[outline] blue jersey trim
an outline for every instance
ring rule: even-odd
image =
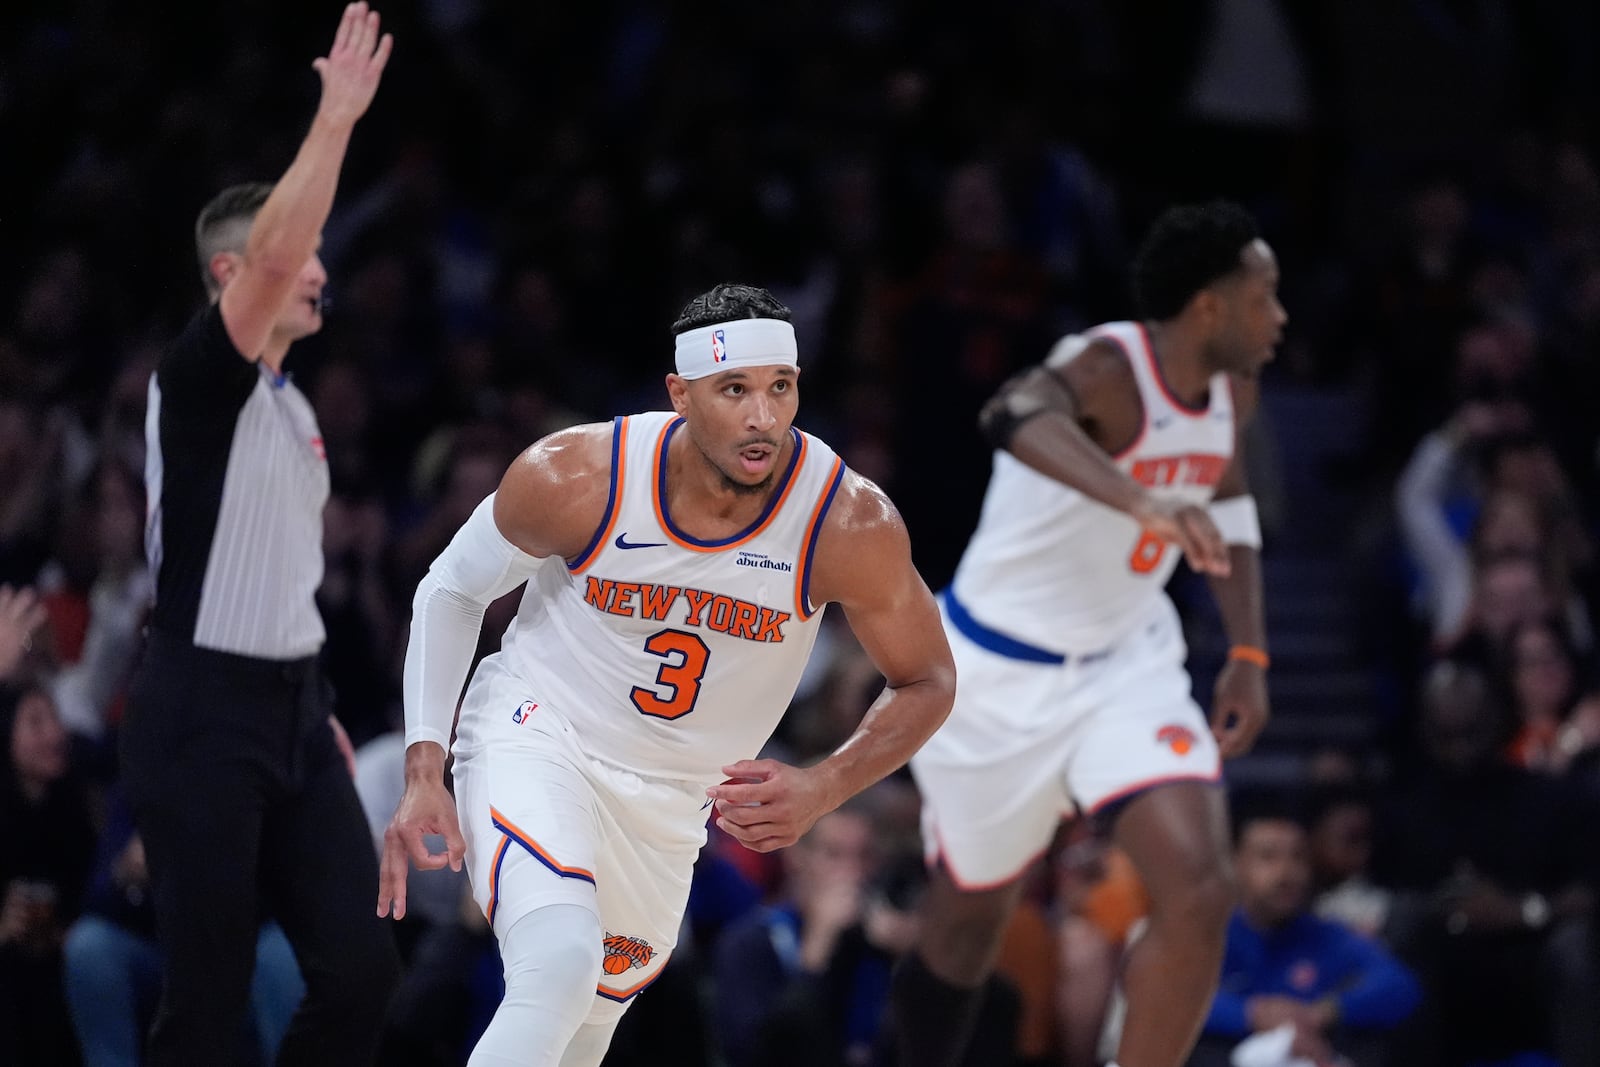
[[[1065,664],[1067,657],[1029,644],[991,629],[976,620],[956,598],[951,587],[947,587],[941,594],[949,618],[953,626],[972,642],[987,650],[1006,657],[1023,661],[1057,665]]]

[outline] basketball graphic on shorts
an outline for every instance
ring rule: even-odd
[[[655,953],[650,944],[642,939],[623,935],[608,934],[603,941],[603,970],[610,975],[620,974],[632,968],[642,968],[649,964]]]
[[[1175,753],[1180,756],[1187,755],[1194,745],[1197,739],[1193,732],[1180,725],[1169,725],[1160,729],[1156,736],[1158,742],[1165,744]]]

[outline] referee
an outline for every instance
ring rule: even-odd
[[[165,353],[150,381],[147,420],[147,549],[158,587],[146,650],[129,701],[121,741],[122,771],[145,846],[166,973],[146,1061],[159,1067],[230,1063],[241,1046],[257,931],[263,916],[275,917],[294,946],[306,984],[305,997],[280,1047],[278,1065],[370,1064],[399,967],[393,941],[369,905],[377,874],[373,845],[331,717],[330,691],[315,661],[325,634],[313,597],[323,575],[322,516],[330,477],[312,407],[281,371],[290,344],[319,330],[325,272],[316,253],[352,129],[371,102],[392,46],[365,2],[346,7],[329,55],[313,62],[323,84],[318,109],[298,154],[276,186],[239,186],[221,193],[199,214],[196,245],[210,301]]]

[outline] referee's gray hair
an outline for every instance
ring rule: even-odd
[[[221,288],[209,269],[210,260],[219,252],[243,252],[255,217],[274,188],[270,183],[252,182],[231,186],[216,195],[200,212],[195,222],[195,247],[203,283],[209,296],[216,297]]]

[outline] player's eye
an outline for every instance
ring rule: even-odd
[[[778,393],[783,393],[788,391],[789,387],[789,383],[787,379],[778,379],[773,386],[773,390]]]
[[[742,384],[738,383],[730,383],[724,390],[727,395],[732,396],[738,396],[743,394],[744,388]]]

